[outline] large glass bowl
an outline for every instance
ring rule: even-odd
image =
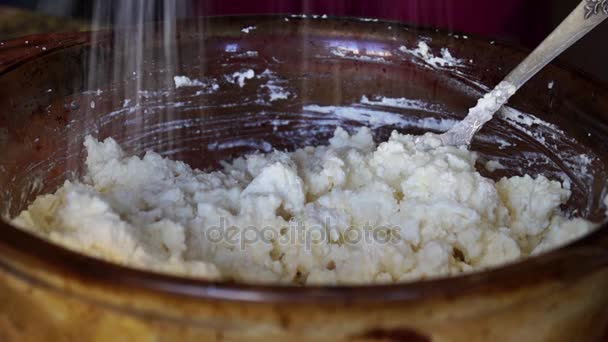
[[[166,47],[157,36],[142,42],[145,57],[140,73],[112,63],[134,48],[116,41],[109,32],[96,35],[102,43],[92,50],[88,33],[40,35],[0,43],[0,211],[5,218],[15,217],[39,194],[55,191],[64,181],[82,175],[84,155],[83,136],[114,137],[129,153],[140,154],[150,149],[202,169],[213,169],[222,161],[256,150],[289,149],[327,142],[336,127],[372,126],[376,141],[385,140],[393,129],[414,134],[440,127],[434,119],[458,120],[483,92],[496,83],[525,56],[525,51],[489,41],[370,20],[260,16],[211,18],[202,22],[182,22],[177,28],[177,43]],[[158,274],[115,265],[60,248],[0,220],[0,341],[85,339],[94,341],[121,340],[287,340],[491,341],[524,340],[545,341],[602,340],[608,319],[608,231],[601,229],[556,251],[492,270],[450,278],[387,286],[300,287],[217,283]],[[582,74],[552,64],[522,89],[511,102],[480,134],[471,148],[480,153],[480,171],[492,179],[526,173],[571,181],[573,195],[563,210],[599,222],[605,219],[604,198],[608,160],[608,89]],[[413,51],[422,39],[436,56],[445,48],[458,60],[457,65],[431,65]],[[215,80],[220,86],[218,91],[173,87],[173,75],[187,75],[205,82]],[[251,68],[258,75],[240,87],[229,75]],[[507,167],[490,173],[482,165],[494,159]],[[278,85],[289,94],[282,98],[271,97],[271,85]],[[88,78],[91,60],[100,77]]]

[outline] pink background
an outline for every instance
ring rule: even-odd
[[[197,12],[209,15],[236,14],[289,13],[323,14],[341,16],[369,17],[406,22],[419,25],[445,28],[505,40],[510,40],[528,45],[536,43],[550,31],[550,15],[547,11],[551,6],[551,0],[216,0],[196,1]]]

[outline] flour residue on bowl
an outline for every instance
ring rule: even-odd
[[[267,99],[267,101],[271,103],[280,100],[287,100],[291,97],[295,97],[295,95],[286,88],[289,82],[286,80],[281,78],[274,72],[269,69],[267,69],[257,76],[257,78],[265,82],[260,85],[260,89],[264,94],[259,95],[264,99],[261,99],[260,103],[267,103],[263,100]]]
[[[440,49],[440,55],[435,55],[432,51],[430,47],[427,42],[423,41],[418,41],[416,48],[411,49],[405,46],[401,46],[398,50],[404,53],[418,58],[422,60],[426,64],[432,67],[436,68],[453,67],[457,67],[462,65],[462,60],[455,58],[450,52],[448,48],[444,47]]]
[[[256,26],[248,26],[241,29],[241,33],[242,32],[246,34],[248,34],[254,30],[258,29],[257,28]]]
[[[250,139],[234,139],[229,141],[221,142],[216,142],[212,143],[207,146],[208,150],[213,151],[243,147],[252,148],[259,151],[268,153],[272,151],[273,148],[271,144],[267,142],[262,140]]]
[[[241,71],[235,72],[231,75],[229,75],[225,76],[225,80],[230,83],[235,84],[236,84],[241,88],[245,87],[245,81],[248,80],[253,79],[255,75],[255,71],[252,69],[247,69]]]
[[[308,105],[303,107],[304,111],[330,115],[342,120],[355,121],[376,128],[384,126],[411,127],[416,127],[441,131],[445,131],[454,125],[457,121],[448,119],[438,119],[432,118],[412,119],[396,113],[386,111],[370,109],[365,107],[355,106],[330,106]]]
[[[198,95],[203,94],[207,94],[215,92],[219,90],[219,84],[211,80],[209,81],[201,81],[197,79],[192,79],[186,76],[174,76],[174,84],[176,89],[187,87],[194,87],[203,89],[196,92]]]

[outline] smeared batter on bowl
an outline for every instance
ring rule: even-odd
[[[290,153],[277,151],[266,154],[252,154],[225,164],[222,171],[203,172],[149,151],[143,158],[127,156],[112,138],[100,143],[90,136],[86,138],[88,174],[79,182],[67,182],[54,194],[41,196],[12,222],[17,225],[67,247],[124,265],[208,279],[227,279],[253,283],[322,284],[361,284],[402,282],[479,270],[507,263],[557,247],[592,230],[596,225],[582,219],[568,219],[558,208],[569,199],[570,191],[560,183],[541,176],[514,177],[496,182],[482,176],[475,170],[476,154],[464,148],[442,146],[430,136],[424,139],[425,149],[415,144],[415,137],[394,132],[388,141],[375,145],[369,129],[363,128],[352,136],[339,127],[328,146],[308,147]]]

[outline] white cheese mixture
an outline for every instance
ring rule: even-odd
[[[142,158],[127,156],[112,138],[101,142],[86,137],[88,175],[80,182],[67,182],[54,194],[41,196],[14,220],[14,224],[75,250],[129,266],[196,277],[257,283],[318,284],[361,284],[403,282],[432,277],[453,275],[503,264],[559,246],[592,230],[596,225],[581,219],[568,219],[558,209],[571,195],[560,183],[541,176],[505,178],[496,183],[475,171],[476,154],[464,148],[442,146],[430,136],[423,138],[426,150],[416,145],[414,136],[393,133],[389,140],[376,146],[369,129],[364,128],[352,136],[338,127],[328,146],[308,147],[290,153],[277,151],[267,154],[252,154],[225,164],[223,170],[209,173],[193,169],[184,163],[163,158],[151,151]]]

